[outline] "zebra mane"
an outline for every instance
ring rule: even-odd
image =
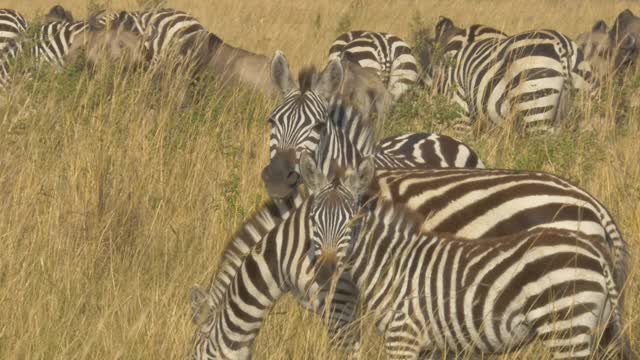
[[[326,123],[321,124],[325,127],[320,132],[320,137],[316,154],[316,161],[325,174],[329,179],[341,176],[347,167],[357,167],[365,157],[373,155],[375,146],[375,139],[372,124],[358,110],[343,99],[338,98],[332,100],[329,106]]]
[[[306,66],[302,68],[299,72],[298,77],[298,81],[300,88],[301,94],[311,90],[313,86],[316,81],[318,74],[316,67],[313,65],[309,65],[311,66]]]

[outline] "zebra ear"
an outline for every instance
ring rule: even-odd
[[[315,84],[314,89],[318,94],[328,101],[340,90],[344,77],[344,71],[340,59],[332,59],[319,76],[318,80]]]
[[[317,192],[325,186],[328,182],[327,178],[318,167],[315,161],[312,156],[309,152],[302,152],[299,165],[301,175],[305,185],[310,193],[312,194]]]
[[[617,21],[627,21],[633,19],[635,16],[631,10],[630,9],[626,9],[620,13],[617,17]]]
[[[454,24],[452,20],[446,17],[442,16],[440,16],[437,23],[435,27],[435,40],[437,41],[443,34],[452,29],[455,28]]]
[[[295,87],[294,83],[292,79],[288,62],[282,51],[276,50],[275,56],[273,58],[271,64],[271,74],[272,80],[275,86],[281,91],[283,95],[287,93]]]
[[[353,195],[358,196],[366,192],[368,189],[373,179],[375,172],[375,167],[374,160],[372,156],[368,156],[362,161],[355,172],[348,172],[344,178],[343,183],[345,186]]]
[[[601,20],[599,20],[594,24],[592,28],[592,32],[597,33],[604,33],[608,32],[608,27],[605,21]]]
[[[203,310],[205,310],[205,306],[209,297],[209,296],[204,290],[197,286],[190,289],[190,303],[192,311],[192,322],[195,324],[199,324],[203,318]]]

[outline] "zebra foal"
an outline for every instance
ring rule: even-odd
[[[450,235],[421,232],[421,218],[401,205],[378,199],[358,210],[357,193],[349,192],[354,187],[326,181],[319,168],[304,176],[316,188],[309,212],[311,216],[311,241],[316,251],[320,245],[333,250],[311,259],[319,265],[317,280],[323,284],[336,267],[348,270],[358,289],[367,312],[373,313],[378,331],[385,337],[385,348],[390,359],[415,359],[429,353],[439,353],[445,357],[456,358],[464,353],[493,354],[513,352],[534,341],[539,341],[558,359],[585,359],[597,354],[597,339],[603,334],[602,344],[606,351],[619,351],[624,359],[632,356],[628,341],[622,334],[623,324],[620,291],[623,285],[614,276],[615,264],[607,247],[600,238],[575,231],[552,229],[535,229],[510,235],[469,240]],[[356,178],[342,182],[348,184],[370,181]]]

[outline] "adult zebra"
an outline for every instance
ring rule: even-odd
[[[286,57],[278,50],[272,62],[272,78],[284,99],[271,113],[269,119],[271,130],[269,147],[270,155],[270,162],[263,170],[262,177],[268,192],[272,198],[284,198],[295,192],[300,182],[298,163],[299,156],[304,150],[314,152],[317,148],[321,130],[330,117],[329,108],[337,109],[333,104],[341,100],[339,93],[344,74],[341,62],[337,59],[331,60],[323,71],[318,74],[314,68],[305,69],[299,73],[297,85],[293,80]],[[385,138],[374,149],[376,164],[379,168],[418,167],[429,168],[461,166],[468,167],[484,167],[473,150],[456,140],[449,137],[422,133],[415,133]],[[360,123],[353,115],[356,111],[343,116],[347,124],[355,125]]]
[[[418,168],[459,166],[482,167],[482,163],[474,152],[465,145],[448,137],[431,134],[408,134],[418,139],[413,143],[415,147],[405,141],[406,136],[391,137],[381,146],[375,146],[374,141],[373,130],[366,119],[360,116],[354,108],[337,100],[329,106],[326,122],[322,124],[318,134],[319,140],[314,153],[316,161],[327,175],[361,162],[364,154],[373,154],[376,161],[387,167],[409,167]],[[250,218],[227,245],[221,262],[209,288],[212,302],[209,306],[215,309],[220,304],[243,259],[251,248],[267,233],[295,210],[303,200],[302,193],[296,190],[292,192],[288,187],[283,190],[288,195],[283,199],[271,200]],[[357,347],[356,339],[344,331],[355,319],[356,296],[349,292],[349,282],[346,278],[341,289],[344,293],[328,310],[323,308],[324,304],[320,302],[318,312],[327,312],[331,314],[329,321],[330,336],[343,349],[350,350]],[[305,308],[312,309],[314,304],[305,293],[295,293]]]
[[[16,11],[11,9],[0,9],[0,89],[6,88],[10,81],[9,67],[13,61],[22,50],[22,40],[21,38],[28,28],[28,23],[22,15]]]
[[[449,18],[440,18],[435,29],[435,43],[443,48],[444,54],[430,69],[436,91],[448,95],[461,109],[460,117],[454,125],[459,131],[465,131],[479,118],[486,119],[495,124],[501,124],[513,118],[522,118],[522,125],[528,132],[549,131],[559,125],[566,109],[567,98],[572,90],[592,91],[595,87],[590,64],[585,60],[582,50],[570,39],[554,30],[536,30],[509,36],[497,30],[481,25],[473,25],[466,29],[457,28]]]
[[[338,59],[343,56],[365,68],[370,68],[376,71],[395,100],[414,85],[418,79],[418,72],[416,60],[409,45],[396,35],[390,33],[366,31],[351,31],[340,35],[332,44],[329,51],[329,60]]]
[[[373,174],[373,162],[370,158],[362,162],[355,173],[347,170],[345,178],[327,182],[321,169],[316,170],[315,162],[308,155],[304,155],[301,161],[305,182],[315,189],[293,214],[278,225],[266,235],[239,261],[235,274],[227,285],[227,292],[215,303],[212,295],[193,288],[191,300],[196,316],[203,303],[215,304],[196,334],[193,354],[195,359],[219,358],[249,358],[251,351],[251,345],[270,306],[283,292],[290,291],[308,296],[308,301],[316,306],[320,305],[313,296],[324,291],[322,283],[332,272],[333,266],[325,266],[340,259],[338,253],[349,241],[347,226],[362,202],[356,200],[372,191],[368,183]],[[518,197],[522,189],[518,188],[509,192],[513,201],[521,205],[511,209],[516,216],[511,219],[514,226],[520,224],[517,214],[521,211],[529,212],[530,222],[520,228],[541,232],[540,227],[552,234],[565,233],[561,230],[549,230],[544,227],[571,227],[571,220],[560,214],[561,222],[554,222],[552,211],[540,218],[538,209],[523,209],[523,202],[516,201],[527,199],[527,194]],[[374,239],[367,244],[380,249],[369,263],[373,267],[368,269],[365,295],[376,294],[382,288],[374,286],[394,277],[394,273],[388,273],[388,279],[380,276],[380,257],[408,247],[420,247],[422,240],[415,236],[394,249],[381,248],[385,245],[384,239],[379,242]],[[618,280],[615,261],[609,259],[610,249],[600,236],[591,238],[576,231],[568,237],[559,236],[546,239],[554,245],[571,244],[575,250],[576,239],[588,239],[596,249],[600,249],[614,277],[607,279],[609,284],[616,283],[615,287],[606,288],[613,296],[623,284]],[[504,189],[513,179],[504,179],[503,171],[484,170],[489,176],[489,180],[468,193],[474,197],[484,199],[496,194],[500,188]],[[313,220],[320,215],[317,204],[326,204],[326,199],[342,210],[341,217],[333,217],[340,221],[328,223]],[[554,193],[558,199],[572,194],[575,200],[580,197],[575,188],[562,190],[554,177],[546,175],[546,184],[550,188],[539,197],[543,199]],[[522,173],[523,183],[533,187],[545,183],[544,178],[538,174]],[[509,246],[524,249],[528,244],[524,236],[512,235],[505,243],[505,249]],[[364,215],[387,224],[388,214],[376,214],[376,207],[366,206]],[[389,303],[377,303],[378,298],[364,296],[365,304],[384,307]],[[428,219],[428,215],[419,214],[420,222],[410,227],[398,226],[406,231],[421,228],[422,219]],[[395,185],[409,191],[416,178]],[[476,228],[481,232],[493,229],[492,225],[477,224]],[[317,250],[327,250],[330,244],[336,252],[331,257],[324,251],[318,256]],[[566,204],[559,204],[555,210],[574,205],[568,199]],[[365,204],[374,204],[386,202],[381,197]],[[384,183],[379,174],[373,185]],[[613,330],[621,330],[621,324],[615,323]],[[378,236],[395,235],[395,232],[383,233]],[[585,219],[592,219],[592,214],[585,213]],[[487,183],[496,183],[486,191]],[[326,191],[326,186],[332,189],[331,196]],[[359,250],[367,248],[358,242]],[[343,290],[339,283],[336,292]],[[397,170],[400,174],[408,170]],[[450,189],[456,193],[461,189]],[[338,312],[344,320],[344,313]],[[359,271],[355,276],[363,276]],[[605,233],[601,227],[598,232]],[[494,253],[480,252],[485,255]]]

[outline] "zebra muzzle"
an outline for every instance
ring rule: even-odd
[[[328,284],[331,280],[334,274],[336,273],[338,260],[337,253],[335,250],[324,250],[318,258],[316,264],[316,280],[319,284],[324,285]]]

